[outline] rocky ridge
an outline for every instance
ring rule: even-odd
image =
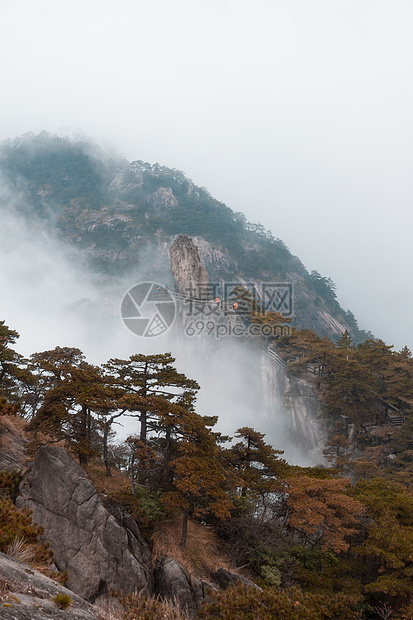
[[[73,260],[101,275],[118,278],[144,272],[147,279],[167,285],[171,279],[168,252],[170,244],[179,235],[191,236],[198,247],[210,280],[292,282],[295,288],[295,324],[335,338],[347,329],[359,342],[368,336],[359,330],[354,316],[341,308],[336,299],[333,283],[316,272],[309,273],[299,259],[291,253],[282,241],[276,238],[260,224],[252,224],[243,216],[212,197],[205,188],[198,187],[180,171],[141,161],[129,162],[119,157],[105,157],[89,144],[51,136],[44,132],[38,136],[30,135],[0,146],[0,171],[12,194],[16,189],[25,195],[19,210],[29,226],[34,221],[70,248]]]
[[[184,235],[180,235],[175,240],[170,247],[171,267],[172,274],[180,293],[200,299],[205,298],[210,299],[209,286],[209,278],[208,273],[201,261],[198,249],[191,238]]]
[[[158,596],[171,601],[178,600],[181,609],[192,617],[210,593],[219,587],[221,573],[211,574],[211,583],[189,573],[175,558],[168,555],[154,560],[136,522],[117,504],[98,493],[87,474],[61,446],[47,445],[40,447],[33,460],[25,454],[27,439],[20,427],[19,418],[3,415],[0,426],[0,470],[20,471],[21,481],[15,495],[16,507],[32,510],[32,519],[44,528],[44,537],[50,544],[53,551],[55,567],[61,571],[68,570],[69,578],[66,588],[31,568],[0,553],[0,616],[20,620],[53,618],[102,619],[107,617],[94,603],[107,599],[111,591],[127,593],[141,592],[150,596]],[[73,603],[69,611],[59,611],[52,599],[57,593],[67,594]],[[233,582],[243,578],[236,573],[223,569]],[[12,460],[6,456],[9,452],[14,455]]]

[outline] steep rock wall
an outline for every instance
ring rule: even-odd
[[[209,277],[207,272],[201,261],[198,250],[193,241],[190,237],[183,235],[179,235],[170,247],[171,266],[171,270],[179,291],[192,297],[205,298],[209,298]]]
[[[326,433],[321,416],[321,405],[314,388],[310,381],[302,377],[298,378],[290,374],[286,377],[285,406],[290,419],[291,431],[297,442],[304,453],[307,454],[312,464],[320,464],[324,462],[324,458],[322,452],[325,446],[326,438]]]
[[[25,507],[33,511],[32,519],[44,527],[47,539],[51,544],[58,570],[69,570],[68,587],[81,596],[92,601],[100,594],[111,589],[127,592],[144,590],[150,593],[152,589],[151,559],[149,550],[135,522],[130,518],[104,504],[89,478],[66,451],[56,446],[44,446],[39,449],[34,462],[20,484],[20,495],[15,502],[18,508]]]
[[[263,351],[261,369],[263,388],[265,395],[265,406],[267,414],[267,424],[269,428],[273,427],[273,434],[268,437],[276,448],[285,450],[285,457],[292,462],[304,465],[314,465],[324,462],[322,451],[325,445],[326,433],[321,415],[321,405],[312,382],[302,377],[298,378],[286,372],[285,367],[272,359]]]

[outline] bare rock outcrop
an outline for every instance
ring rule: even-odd
[[[216,586],[206,581],[189,574],[181,564],[173,558],[168,557],[158,563],[154,570],[155,584],[155,593],[161,597],[168,600],[177,600],[181,609],[191,617],[195,616],[201,606],[203,601],[209,599],[213,593],[218,591]],[[244,586],[258,589],[262,589],[254,583],[238,574],[224,568],[220,568],[211,575],[215,584],[224,590],[233,585],[243,584]]]
[[[153,193],[148,197],[148,201],[154,208],[156,214],[160,214],[178,205],[178,201],[174,195],[172,189],[168,188],[161,187]]]
[[[298,446],[309,454],[315,463],[322,463],[324,459],[322,451],[325,446],[325,439],[326,433],[322,423],[321,412],[321,403],[312,383],[303,377],[298,378],[290,373],[286,378],[285,406],[290,415],[291,423],[291,430],[295,438]]]
[[[237,270],[237,266],[235,261],[230,255],[228,251],[221,247],[213,245],[200,236],[192,238],[199,252],[201,261],[207,270],[210,278],[219,281],[221,278],[232,279],[229,275]]]
[[[196,577],[190,575],[182,565],[173,558],[169,557],[158,563],[154,570],[155,586],[155,593],[166,600],[177,600],[181,609],[191,617],[196,614],[207,595],[208,590],[215,589],[212,585]]]
[[[204,299],[210,298],[209,289],[209,278],[208,273],[201,261],[198,249],[191,237],[183,235],[179,235],[172,244],[170,248],[171,266],[171,270],[179,291],[188,296]]]
[[[54,446],[43,446],[38,452],[34,462],[20,485],[20,494],[15,503],[20,508],[26,507],[33,511],[32,519],[45,528],[45,537],[50,543],[54,553],[55,563],[60,571],[69,570],[69,588],[91,602],[99,595],[111,589],[127,592],[143,590],[150,594],[152,590],[152,580],[150,552],[135,522],[118,509],[112,509],[103,502],[87,475],[64,449]]]
[[[20,563],[0,552],[0,618],[7,618],[11,620],[43,620],[50,619],[85,620],[104,619],[100,610],[87,603],[80,597],[56,582],[24,564]],[[63,594],[70,598],[71,604],[68,610],[60,611],[52,599],[58,594]]]

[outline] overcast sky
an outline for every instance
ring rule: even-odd
[[[104,145],[111,145],[130,160],[141,159],[183,170],[193,180],[236,211],[243,211],[249,220],[262,223],[311,269],[316,269],[336,283],[340,303],[355,314],[359,324],[398,349],[406,344],[413,349],[412,233],[413,229],[413,3],[409,0],[53,0],[0,0],[0,140],[44,129],[64,135],[78,131]]]

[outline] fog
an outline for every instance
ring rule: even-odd
[[[399,349],[406,344],[413,349],[412,229],[413,99],[413,5],[403,0],[259,0],[116,0],[37,0],[4,0],[0,4],[0,82],[2,86],[0,140],[45,130],[62,135],[82,134],[132,160],[140,159],[182,170],[198,185],[206,187],[214,197],[270,229],[311,270],[315,269],[335,282],[340,303],[355,314],[360,326]],[[117,312],[115,296],[74,264],[73,258],[40,227],[28,229],[11,207],[0,221],[1,247],[0,252],[1,318],[22,334],[17,347],[25,354],[59,345],[80,346],[90,361],[97,363],[115,354],[126,356],[150,344],[132,338],[103,300],[109,296]],[[225,403],[221,394],[208,404],[201,389],[202,407],[230,411],[229,419],[243,418],[245,394],[238,395],[230,379]],[[248,374],[248,367],[235,370],[241,355],[226,365],[230,376]],[[116,294],[136,283],[141,274],[135,273],[128,282],[117,283]],[[191,370],[197,367],[181,356],[179,363]],[[205,383],[209,385],[211,369],[205,368]],[[11,196],[8,205],[21,198]]]
[[[119,279],[98,278],[86,269],[80,260],[63,242],[45,230],[45,225],[31,218],[30,225],[20,212],[26,201],[25,189],[11,191],[3,180],[0,184],[0,203],[2,214],[0,225],[0,316],[10,328],[18,331],[20,336],[14,348],[27,358],[33,353],[60,347],[75,347],[81,349],[90,363],[101,364],[115,357],[125,359],[136,353],[150,354],[170,352],[176,359],[176,368],[200,384],[196,411],[203,415],[219,415],[219,421],[216,428],[224,434],[232,436],[237,428],[250,426],[266,434],[267,441],[284,452],[290,462],[303,465],[314,464],[319,456],[300,449],[289,433],[289,421],[283,406],[282,398],[273,397],[264,381],[262,372],[263,354],[237,338],[187,337],[179,320],[164,335],[153,338],[138,337],[126,328],[120,316],[121,300],[126,291],[138,283],[154,279],[169,288],[173,282],[167,255],[161,258],[155,248],[147,248],[141,257],[142,265]],[[117,421],[118,441],[139,430],[137,421],[126,417]]]
[[[413,324],[411,320],[413,247],[410,236],[413,224],[411,168],[413,163],[413,84],[411,78],[413,59],[413,4],[404,0],[258,0],[118,0],[4,1],[0,3],[0,78],[2,87],[0,139],[13,138],[28,131],[81,132],[103,144],[110,143],[130,160],[140,159],[180,169],[235,211],[243,211],[250,221],[260,221],[311,269],[334,279],[341,304],[354,313],[362,327],[399,349],[406,344],[413,348]]]
[[[307,267],[334,279],[340,302],[357,316],[360,326],[399,348],[406,344],[413,348],[412,287],[413,244],[410,237],[413,224],[411,168],[413,161],[413,86],[411,78],[413,59],[413,4],[404,0],[258,0],[118,0],[4,1],[0,3],[0,78],[2,87],[0,139],[13,138],[28,131],[81,132],[103,144],[111,144],[130,160],[140,159],[183,170],[198,185],[207,187],[214,197],[273,231]]]

